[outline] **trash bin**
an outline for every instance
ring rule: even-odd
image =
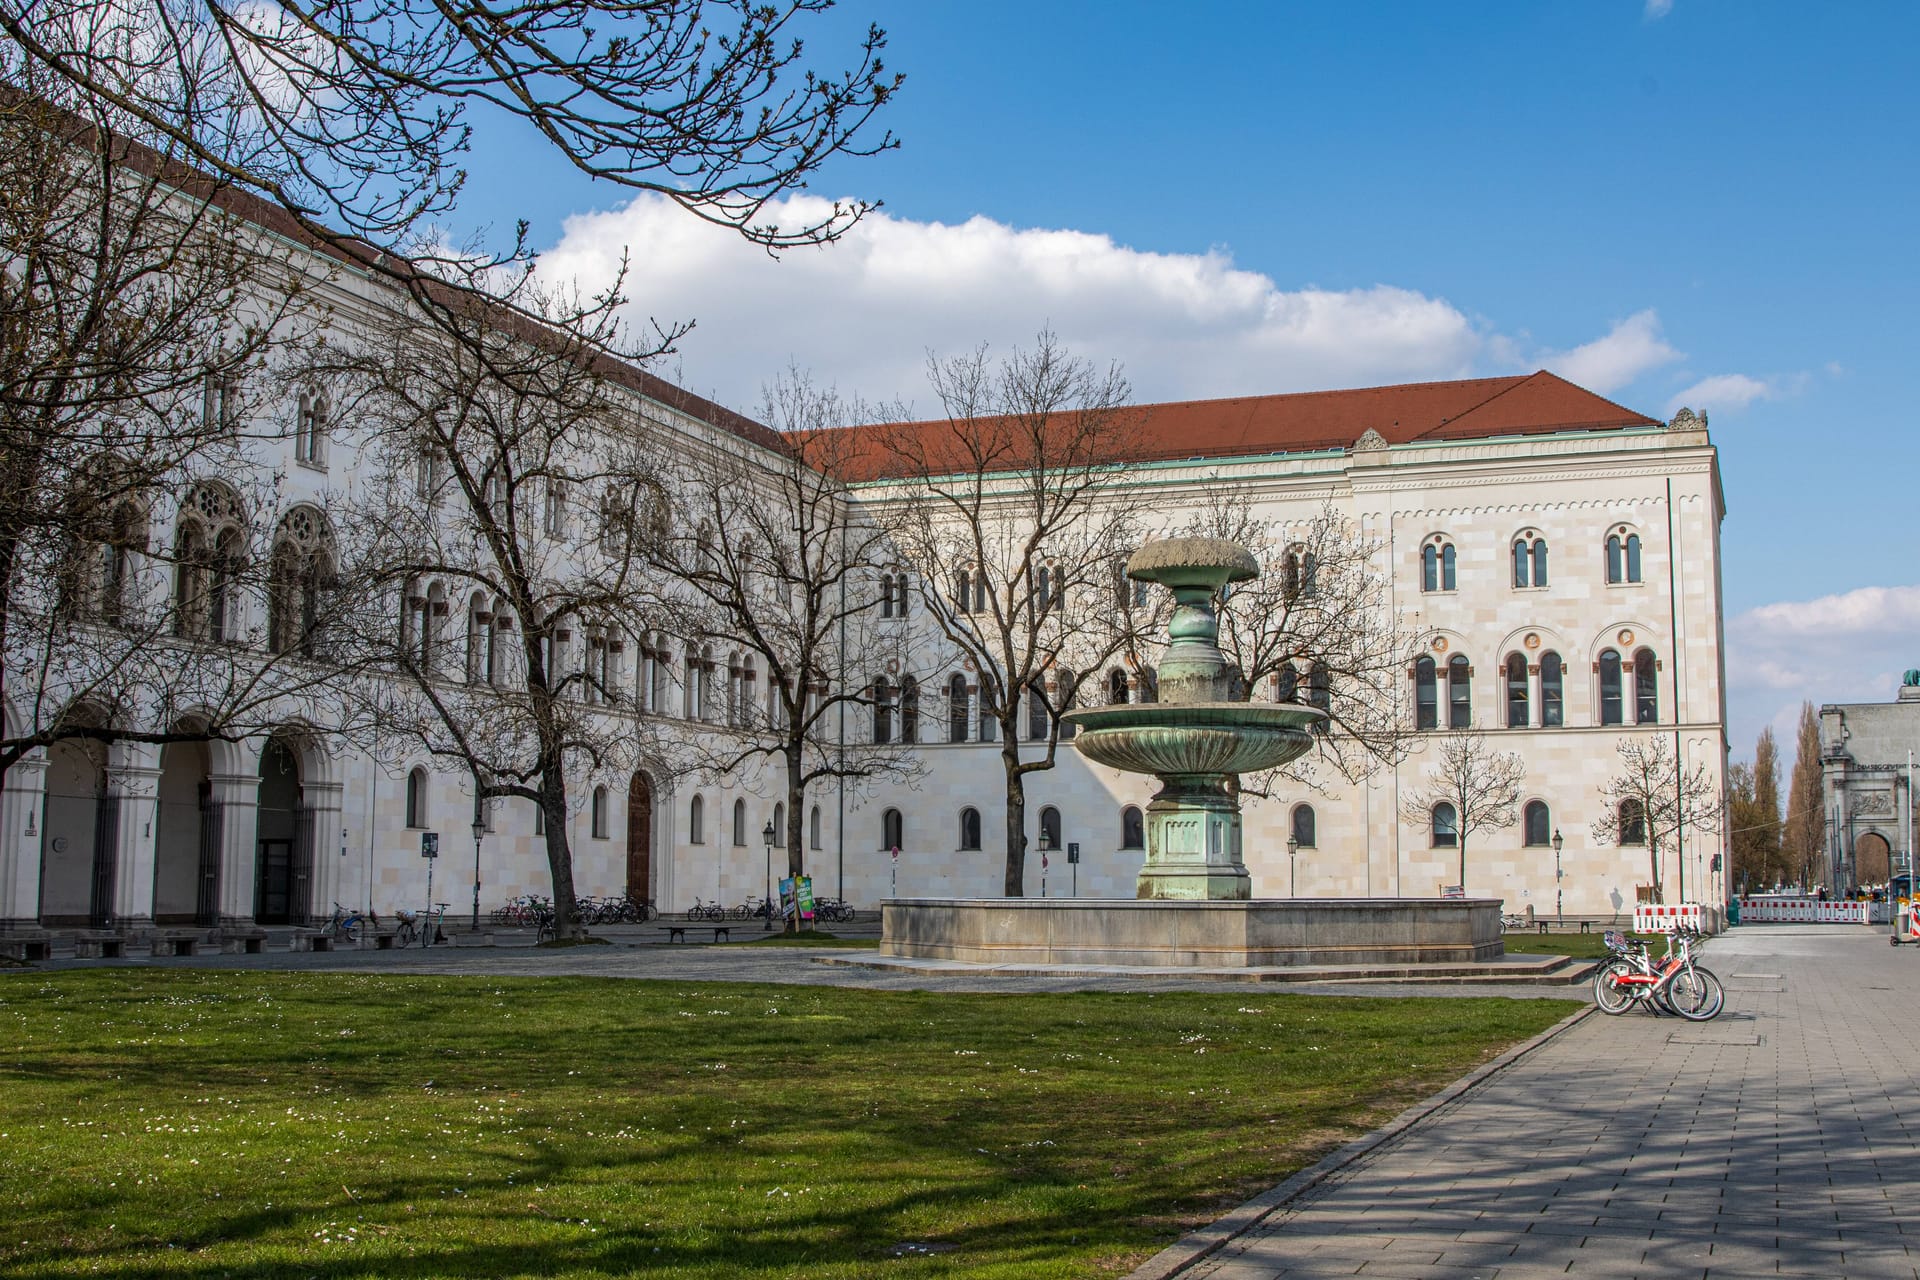
[[[1726,907],[1727,922],[1729,926],[1737,926],[1740,922],[1740,911],[1739,900],[1735,898],[1728,901]]]

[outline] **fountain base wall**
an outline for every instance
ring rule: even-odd
[[[1453,963],[1496,959],[1502,955],[1500,899],[1260,899],[1236,901],[1178,901],[1095,899],[938,899],[893,899],[884,903],[881,955],[978,963],[1091,964],[1188,968],[1215,968],[1384,963]]]

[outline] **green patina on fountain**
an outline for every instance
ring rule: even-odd
[[[1241,702],[1231,696],[1236,673],[1219,648],[1214,600],[1223,587],[1257,577],[1260,568],[1247,550],[1230,540],[1179,537],[1150,543],[1137,550],[1126,566],[1127,577],[1168,586],[1175,598],[1169,645],[1159,668],[1159,701],[1074,710],[1065,715],[1077,728],[1076,746],[1084,757],[1127,772],[1153,774],[1162,784],[1147,809],[1147,856],[1137,883],[1137,898],[1174,901],[1235,901],[1251,899],[1251,881],[1243,861],[1239,805],[1227,787],[1231,776],[1285,765],[1311,748],[1313,727],[1325,718],[1320,711],[1296,705]]]

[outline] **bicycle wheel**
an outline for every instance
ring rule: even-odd
[[[1669,987],[1669,1005],[1680,1017],[1693,1021],[1707,1021],[1718,1015],[1724,1004],[1724,988],[1717,976],[1705,969],[1695,966],[1677,974]]]
[[[1593,982],[1594,999],[1597,1007],[1604,1013],[1611,1015],[1621,1014],[1635,1001],[1632,988],[1618,985],[1614,978],[1633,973],[1633,967],[1625,960],[1613,960],[1604,965],[1595,975]]]

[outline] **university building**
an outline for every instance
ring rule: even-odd
[[[1513,827],[1475,833],[1466,850],[1465,891],[1506,899],[1509,910],[1596,916],[1628,909],[1651,876],[1646,848],[1591,838],[1622,738],[1661,734],[1688,766],[1701,761],[1720,779],[1726,758],[1719,543],[1725,502],[1705,421],[1687,412],[1662,423],[1543,372],[1521,376],[1148,406],[1125,493],[1150,526],[1173,530],[1207,494],[1229,486],[1281,525],[1333,509],[1374,545],[1392,609],[1421,645],[1406,663],[1401,698],[1416,741],[1406,758],[1352,784],[1330,776],[1247,803],[1246,856],[1257,896],[1426,896],[1460,880],[1458,836],[1445,812],[1410,821],[1403,809],[1433,760],[1424,742],[1451,727],[1475,727],[1525,762],[1524,796]],[[330,698],[318,691],[244,741],[61,741],[10,768],[0,802],[0,928],[11,931],[297,924],[325,918],[335,902],[386,912],[427,900],[423,834],[440,841],[434,895],[462,916],[478,878],[481,911],[550,886],[534,806],[519,800],[476,806],[470,779],[429,759],[338,737]],[[149,509],[113,555],[113,587],[149,609],[178,608],[177,644],[283,646],[301,585],[324,580],[339,534],[332,504],[368,480],[355,423],[305,392],[266,402],[213,474]],[[914,736],[922,767],[911,783],[824,787],[809,795],[803,830],[815,888],[869,908],[888,894],[997,896],[1004,869],[999,743],[981,740],[973,678],[960,667],[908,672],[927,699]],[[639,751],[636,770],[572,780],[571,841],[579,893],[645,896],[666,910],[763,891],[771,861],[762,829],[784,829],[783,789],[769,772],[674,774],[664,752]],[[610,693],[593,713],[644,738],[752,731],[739,710],[752,665],[699,637],[665,635],[647,619],[614,619],[554,661],[601,663]],[[1057,768],[1029,777],[1027,893],[1131,896],[1143,856],[1141,816],[1152,782],[1086,764],[1063,742]],[[618,379],[638,416],[689,450],[733,449],[784,465],[767,429],[632,369]],[[490,647],[512,623],[487,598],[455,599],[427,588],[391,609],[467,635],[448,682],[503,679]],[[1661,857],[1666,899],[1721,900],[1721,836],[1686,832]],[[209,592],[229,546],[270,556],[274,584],[263,592]],[[331,285],[343,314],[402,305],[366,279]],[[1137,673],[1119,667],[1087,681],[1088,697],[1145,697]],[[23,696],[59,703],[61,692],[14,685],[6,712],[17,726]],[[953,566],[920,566],[920,590],[947,590]],[[854,501],[889,501],[883,485],[855,490]]]

